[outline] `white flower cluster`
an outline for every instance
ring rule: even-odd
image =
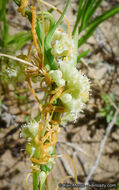
[[[43,158],[42,146],[42,142],[41,145],[35,140],[38,135],[39,135],[39,131],[41,127],[39,122],[33,121],[34,122],[30,122],[26,125],[23,125],[22,128],[20,136],[23,137],[27,139],[26,147],[26,151],[28,155],[32,158],[40,159],[41,157]],[[55,163],[54,158],[49,158],[47,162],[44,166],[46,171],[44,171],[41,167],[41,171],[39,175],[39,179],[42,186],[45,181],[48,174],[52,169],[54,164]],[[49,146],[45,149],[45,153],[46,152],[50,155],[52,155],[54,151],[54,146]],[[39,141],[42,139],[38,139]]]
[[[35,139],[39,132],[40,127],[40,123],[35,121],[31,122],[33,121],[29,122],[26,126],[26,124],[22,126],[22,130],[21,131],[20,136],[27,139],[26,148],[27,153],[30,157],[34,157],[38,159],[39,159],[41,152],[41,151],[38,144],[36,143]],[[53,146],[49,146],[46,150],[50,155],[53,153],[54,148]],[[50,161],[53,159],[49,159],[48,163],[49,165],[51,164],[52,166],[53,162],[54,161]]]
[[[62,72],[59,70],[51,70],[49,73],[49,74],[53,80],[54,80],[58,87],[66,86],[65,85],[65,81],[62,77]]]
[[[60,60],[61,57],[67,57],[68,55],[69,61],[73,62],[71,61],[75,62],[72,64],[75,64],[77,59],[77,52],[75,44],[71,37],[68,37],[70,36],[66,33],[62,31],[58,30],[56,30],[53,36],[52,41],[52,48],[51,52],[54,56],[55,58]]]
[[[77,55],[77,54],[74,41],[72,38],[69,38],[68,34],[59,30],[57,30],[54,34],[53,38],[52,39],[52,53],[58,62],[59,68],[58,70],[51,70],[49,73],[52,79],[56,84],[59,87],[65,86],[65,91],[60,98],[60,99],[65,107],[66,111],[62,119],[62,124],[66,124],[67,121],[71,121],[76,120],[80,113],[84,107],[85,103],[88,101],[89,97],[90,83],[87,77],[82,74],[80,70],[79,72],[76,67]]]

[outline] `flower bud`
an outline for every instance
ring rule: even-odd
[[[44,171],[41,171],[39,177],[40,183],[43,185],[46,179],[47,175]]]
[[[62,95],[60,99],[61,99],[63,103],[67,104],[67,103],[71,102],[72,98],[72,96],[68,93],[66,93]]]
[[[56,81],[57,86],[58,86],[60,87],[65,86],[65,80],[64,79],[60,79]]]
[[[62,77],[62,72],[59,70],[52,70],[49,72],[49,76],[50,75],[52,79],[57,80]]]
[[[52,155],[52,154],[54,150],[54,146],[50,146],[47,148],[47,152],[50,154],[48,155]]]

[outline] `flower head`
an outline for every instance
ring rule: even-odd
[[[66,111],[62,117],[62,121],[68,121],[68,120],[72,121],[77,119],[79,115],[79,114],[83,109],[85,105],[89,98],[90,84],[89,80],[86,76],[82,74],[82,72],[77,70],[76,66],[77,58],[77,54],[74,41],[71,37],[68,36],[68,34],[59,30],[56,30],[52,39],[52,53],[56,59],[59,66],[58,70],[51,70],[49,73],[52,79],[58,87],[60,87],[64,86],[65,89],[63,93],[59,98],[64,106]]]

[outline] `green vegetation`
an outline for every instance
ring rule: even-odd
[[[104,117],[106,117],[107,124],[108,123],[110,123],[112,119],[113,118],[115,113],[115,109],[113,105],[114,102],[115,104],[115,98],[113,93],[110,93],[109,95],[112,101],[112,104],[106,94],[102,94],[102,97],[104,101],[104,108],[103,106],[100,110],[101,115]],[[118,114],[115,125],[119,126],[119,116]],[[119,107],[119,103],[118,102],[117,107]]]

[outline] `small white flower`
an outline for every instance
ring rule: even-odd
[[[53,42],[57,40],[60,40],[65,37],[63,36],[66,36],[66,33],[59,30],[56,30],[52,38],[52,42]]]
[[[49,74],[52,78],[56,80],[62,77],[62,72],[59,70],[51,70],[49,73]]]
[[[6,71],[7,72],[9,77],[16,77],[18,73],[17,74],[17,69],[8,68]]]
[[[66,56],[68,52],[69,48],[69,44],[68,44],[64,41],[63,40],[59,41],[57,40],[54,45],[54,46],[51,51],[51,52],[55,57],[62,56]]]
[[[68,34],[64,32],[56,30],[56,31],[53,36],[52,41],[52,48],[51,52],[54,56],[56,58],[59,56],[67,56],[69,53],[69,57],[74,59],[74,57],[76,57],[76,53],[75,53],[76,51],[74,42],[72,38],[69,38]],[[75,59],[76,62],[76,58]]]
[[[52,152],[53,154],[54,148],[53,146],[49,146],[47,149],[47,151],[51,156]]]
[[[67,103],[71,102],[72,98],[72,96],[68,93],[63,94],[60,98],[62,101],[62,102],[66,104]]]
[[[29,122],[26,126],[26,124],[22,126],[21,134],[20,135],[25,138],[31,138],[31,136],[35,136],[34,137],[38,134],[39,128],[39,123],[35,121],[31,122]]]
[[[41,171],[39,176],[40,182],[42,185],[43,185],[46,179],[47,175],[44,171]]]
[[[55,161],[54,158],[49,158],[48,163],[53,163],[54,165]]]
[[[57,86],[58,86],[60,87],[65,86],[65,80],[64,79],[60,79],[56,81]]]
[[[62,72],[59,70],[51,70],[49,73],[49,74],[54,81],[57,85],[57,86],[61,87],[65,85],[65,81],[66,80],[62,79]]]
[[[35,136],[36,136],[39,130],[39,123],[35,121],[33,122],[31,122],[28,124],[28,128],[32,135]]]

